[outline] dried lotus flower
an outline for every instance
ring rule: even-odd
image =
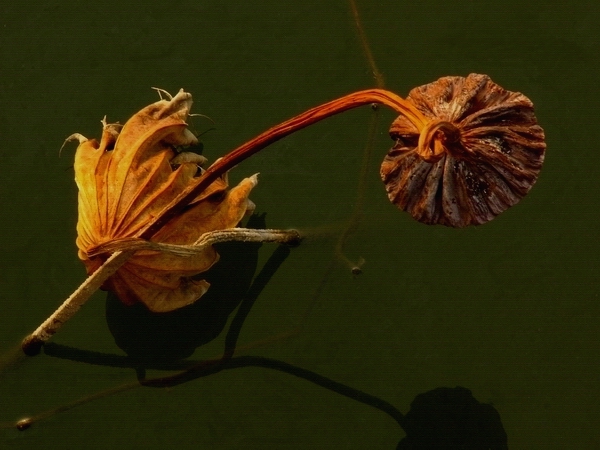
[[[75,155],[75,178],[79,190],[77,236],[78,255],[85,265],[89,276],[50,316],[22,341],[21,348],[26,355],[34,355],[89,298],[100,287],[114,291],[125,304],[142,303],[152,312],[168,312],[196,302],[207,290],[210,284],[199,276],[217,262],[219,256],[213,247],[216,243],[232,241],[251,242],[274,242],[295,245],[302,239],[296,230],[245,229],[236,227],[243,217],[255,208],[248,196],[258,180],[256,175],[247,178],[228,191],[227,170],[218,160],[206,172],[198,165],[206,161],[202,156],[187,152],[180,152],[178,148],[197,143],[197,139],[187,128],[186,122],[192,103],[192,95],[181,90],[173,97],[161,90],[167,97],[140,110],[122,126],[104,121],[101,142],[88,139],[76,132],[66,140],[78,140],[80,144]]]
[[[101,141],[82,139],[75,156],[75,178],[79,190],[77,236],[78,255],[91,275],[105,262],[109,254],[99,252],[104,244],[135,237],[163,208],[171,203],[201,172],[198,163],[202,157],[189,153],[178,153],[175,148],[197,143],[196,137],[188,130],[186,122],[192,103],[192,96],[182,90],[175,96],[152,104],[135,113],[123,126],[105,123]],[[151,311],[160,312],[170,311],[194,302],[207,291],[209,283],[192,277],[209,269],[218,259],[218,254],[211,245],[202,252],[192,256],[180,256],[153,250],[138,251],[104,283],[104,288],[115,292],[125,304],[143,302]],[[256,176],[245,179],[237,186],[228,191],[226,175],[217,179],[188,203],[184,211],[173,218],[151,237],[150,241],[166,244],[191,245],[205,232],[235,227],[253,206],[247,196],[258,181]]]
[[[537,124],[532,102],[523,94],[508,91],[492,82],[487,75],[472,74],[465,78],[457,76],[442,78],[435,82],[413,89],[406,99],[429,120],[421,128],[402,114],[391,124],[390,135],[397,143],[388,153],[381,166],[381,174],[390,200],[400,208],[408,212],[417,220],[429,224],[441,224],[454,227],[482,224],[489,221],[524,197],[535,182],[541,169],[546,148],[543,129]]]

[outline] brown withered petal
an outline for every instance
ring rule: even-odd
[[[187,129],[186,121],[192,102],[192,96],[182,90],[174,97],[154,103],[139,111],[122,126],[105,122],[101,141],[82,139],[75,156],[75,177],[79,191],[78,206],[77,243],[80,257],[90,275],[111,255],[98,253],[97,249],[106,243],[134,237],[193,182],[199,171],[198,162],[204,160],[198,155],[178,154],[174,147],[197,143],[196,137]],[[183,257],[152,251],[138,251],[102,286],[115,292],[125,304],[142,302],[152,311],[161,312],[173,310],[194,302],[205,293],[209,286],[207,282],[192,277],[209,269],[219,258],[213,247],[209,247],[199,255]],[[235,227],[253,205],[248,197],[258,178],[254,176],[242,181],[238,186],[228,191],[226,177],[220,177],[189,202],[184,211],[167,222],[150,240],[156,242],[191,246],[204,232]]]
[[[413,89],[406,98],[431,121],[420,128],[401,114],[390,127],[390,135],[396,142],[381,164],[381,174],[390,200],[401,209],[410,213],[416,220],[429,224],[441,224],[454,227],[482,224],[489,221],[524,197],[535,182],[541,169],[546,147],[543,129],[537,123],[532,102],[523,94],[508,91],[491,81],[487,75],[471,74],[466,77],[453,76],[441,78],[435,82]]]

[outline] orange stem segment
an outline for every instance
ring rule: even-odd
[[[217,161],[200,176],[195,183],[191,184],[170,204],[165,207],[137,236],[144,239],[149,239],[173,217],[189,204],[192,200],[215,180],[247,158],[273,143],[295,132],[326,118],[357,107],[374,103],[386,105],[409,119],[420,130],[429,120],[412,104],[390,91],[382,89],[370,89],[352,93],[337,99],[313,108],[265,131],[261,134],[240,146]]]

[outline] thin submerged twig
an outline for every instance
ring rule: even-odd
[[[379,119],[379,112],[377,104],[372,104],[373,110],[369,126],[368,136],[362,158],[358,182],[356,198],[353,211],[346,224],[336,243],[334,252],[338,259],[348,266],[353,276],[356,276],[362,273],[362,267],[366,261],[363,257],[359,257],[357,261],[350,260],[344,253],[344,246],[350,234],[358,228],[362,219],[368,171],[375,139],[377,134]],[[384,89],[384,78],[376,63],[367,38],[355,0],[349,0],[349,5],[363,53],[373,76],[377,88]]]
[[[367,179],[367,175],[373,147],[376,136],[379,116],[377,110],[375,110],[370,121],[367,142],[363,154],[359,176],[355,203],[353,211],[337,241],[334,252],[337,257],[348,266],[352,275],[356,276],[362,273],[362,267],[365,262],[364,258],[360,257],[356,262],[351,261],[344,253],[344,246],[350,234],[358,228],[362,219],[365,200],[365,194]]]
[[[357,5],[355,0],[349,0],[350,8],[364,55],[367,61],[378,88],[383,88],[385,83],[384,78],[377,65],[369,44],[360,16]]]

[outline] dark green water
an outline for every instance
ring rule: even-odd
[[[415,395],[440,387],[466,386],[478,401],[492,404],[498,410],[511,449],[592,449],[600,447],[598,304],[598,194],[597,117],[599,64],[598,4],[583,0],[557,9],[542,2],[405,2],[380,0],[359,3],[364,26],[387,87],[401,95],[441,76],[486,73],[505,88],[525,93],[535,102],[538,119],[546,131],[548,150],[541,178],[524,200],[485,226],[460,230],[421,225],[389,204],[378,174],[380,160],[391,143],[385,132],[394,115],[383,110],[367,181],[363,221],[344,247],[349,259],[365,258],[364,273],[354,280],[345,265],[336,262],[301,333],[242,353],[278,359],[377,396],[407,414]],[[73,145],[57,155],[64,138],[74,132],[99,138],[101,117],[122,121],[156,98],[152,85],[174,92],[181,86],[195,95],[194,111],[211,116],[217,127],[204,138],[205,154],[212,160],[271,126],[310,107],[352,91],[374,86],[346,1],[316,2],[172,1],[164,4],[53,2],[5,5],[0,20],[0,269],[0,348],[5,351],[36,327],[85,277],[75,249],[76,193],[72,169]],[[242,368],[223,372],[167,389],[140,388],[97,400],[53,416],[26,431],[0,430],[0,448],[321,448],[392,449],[405,434],[386,414],[291,375],[263,368]],[[270,227],[316,227],[347,219],[354,207],[359,168],[372,112],[367,107],[325,121],[280,142],[239,166],[231,174],[232,181],[260,171],[260,183],[251,196]],[[43,354],[20,365],[0,378],[0,422],[13,421],[137,379],[134,369],[82,363]],[[240,346],[292,330],[310,305],[333,256],[335,237],[306,243],[293,251],[263,291],[242,328]],[[98,293],[53,340],[56,344],[122,356],[106,324],[105,293]],[[218,355],[222,348],[222,338],[196,351],[194,361]],[[275,247],[266,245],[260,250],[259,265],[265,262]],[[149,369],[148,376],[172,373]]]

